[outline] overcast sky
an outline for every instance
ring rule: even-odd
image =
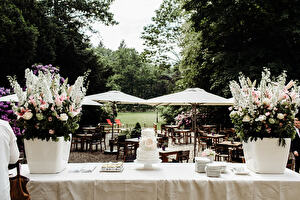
[[[90,38],[93,46],[97,46],[101,39],[105,47],[113,50],[117,49],[121,41],[124,39],[127,47],[134,48],[138,51],[141,52],[143,49],[141,34],[143,30],[143,27],[151,23],[151,19],[155,14],[154,10],[158,9],[163,0],[115,0],[111,6],[111,11],[114,15],[114,19],[120,23],[114,26],[105,26],[101,24],[97,23],[92,27],[100,33],[95,34]]]

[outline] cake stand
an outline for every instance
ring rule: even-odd
[[[152,164],[161,163],[162,161],[161,159],[153,160],[139,160],[137,159],[133,161],[136,163],[144,164],[144,169],[153,169]]]

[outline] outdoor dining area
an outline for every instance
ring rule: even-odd
[[[134,128],[128,127],[120,120],[113,116],[112,120],[107,119],[106,122],[101,122],[94,126],[81,126],[72,136],[70,143],[70,159],[66,163],[65,167],[55,173],[44,173],[32,172],[29,164],[23,164],[21,170],[22,175],[29,177],[30,181],[27,185],[28,190],[32,199],[144,199],[214,199],[296,199],[293,197],[300,195],[298,188],[300,184],[300,175],[285,166],[282,173],[259,173],[249,170],[246,166],[246,157],[244,153],[242,141],[237,137],[235,127],[226,127],[220,124],[202,124],[197,122],[197,106],[227,106],[232,105],[231,101],[206,92],[198,88],[191,88],[181,92],[147,100],[120,98],[117,91],[113,91],[102,94],[87,96],[88,99],[99,103],[110,102],[114,105],[123,103],[130,104],[140,103],[155,106],[174,105],[191,106],[191,126],[183,126],[179,122],[159,125],[154,122],[152,127],[143,127],[137,124]],[[155,143],[154,151],[158,152],[158,160],[143,161],[138,159],[138,149],[142,146],[152,150]],[[110,158],[104,161],[90,162],[74,159],[73,155],[78,154],[94,155],[95,154]],[[142,140],[142,132],[146,129],[154,134],[155,142]],[[106,99],[108,93],[115,94]],[[201,162],[206,162],[204,168]]]
[[[190,129],[183,129],[176,125],[162,124],[160,129],[156,130],[157,145],[159,149],[159,153],[163,162],[193,162],[194,153],[194,141],[196,148],[196,152],[195,156],[201,156],[202,151],[206,149],[214,150],[216,154],[214,160],[218,161],[237,162],[244,163],[242,145],[238,138],[234,137],[234,129],[231,128],[217,131],[216,125],[205,125],[197,127],[196,132]],[[112,136],[111,125],[102,123],[95,127],[83,127],[79,129],[78,133],[73,135],[71,146],[71,152],[100,152],[104,154],[115,154],[115,161],[132,162],[136,159],[136,151],[139,145],[140,135],[127,135],[123,132],[129,133],[128,129],[123,126],[115,125],[114,132],[114,138],[112,142],[109,142]]]

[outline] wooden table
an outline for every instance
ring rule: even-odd
[[[216,128],[216,125],[202,125],[203,129],[208,129],[208,133],[210,134],[211,133],[211,129],[214,128]]]
[[[163,151],[160,147],[159,152],[160,157],[161,155],[162,162],[168,162],[168,156],[171,155],[177,155],[179,151],[178,149],[167,148],[164,150]]]
[[[228,148],[232,148],[233,152],[230,156],[230,152],[228,149],[228,156],[231,157],[231,161],[234,158],[238,158],[239,154],[239,151],[238,153],[237,148],[242,146],[242,143],[240,142],[222,141],[224,142],[221,142],[215,145],[220,146],[222,146]]]
[[[87,140],[88,139],[92,137],[94,135],[91,133],[86,133],[82,134],[76,134],[76,137],[80,138],[80,145],[81,151],[84,151],[84,147],[85,145],[87,146],[86,142]]]
[[[135,160],[136,156],[136,152],[139,145],[139,138],[128,138],[130,139],[125,139],[125,141],[124,142],[120,142],[120,144],[124,146],[124,156],[123,160],[126,161],[131,161]],[[131,149],[131,156],[128,154]],[[117,155],[117,159],[118,157],[120,155]],[[132,151],[133,149],[133,153]]]
[[[178,126],[180,125],[165,125],[166,131],[165,137],[166,136],[172,136],[170,134],[171,130],[173,130],[180,127]]]
[[[224,136],[226,135],[218,134],[208,134],[204,136],[201,137],[205,137],[208,138],[213,139],[214,143],[214,144],[218,144],[219,143],[219,139],[222,138],[226,137]]]
[[[96,132],[95,131],[96,127],[91,127],[93,126],[89,127],[82,127],[83,132],[88,133]]]
[[[233,142],[233,143],[230,141],[224,141],[217,144],[218,145],[230,147],[236,148],[242,146],[242,143],[240,142]]]
[[[179,128],[179,125],[165,125],[166,128]]]
[[[183,143],[187,144],[192,142],[191,135],[191,130],[189,129],[177,129],[173,131],[175,132],[175,134],[177,133],[181,135],[182,133],[183,135]],[[188,142],[188,138],[190,138],[190,142]],[[179,142],[181,145],[180,141]]]

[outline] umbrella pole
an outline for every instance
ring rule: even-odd
[[[192,106],[192,127],[194,134],[194,157],[193,161],[195,159],[196,155],[196,106],[194,103]]]
[[[113,147],[114,149],[114,135],[113,137],[114,133],[114,128],[115,114],[114,115],[115,109],[115,103],[113,103],[112,108],[113,113],[112,117],[113,115],[112,120],[112,133],[111,140],[109,142],[110,148],[110,152],[113,153],[114,152]]]

